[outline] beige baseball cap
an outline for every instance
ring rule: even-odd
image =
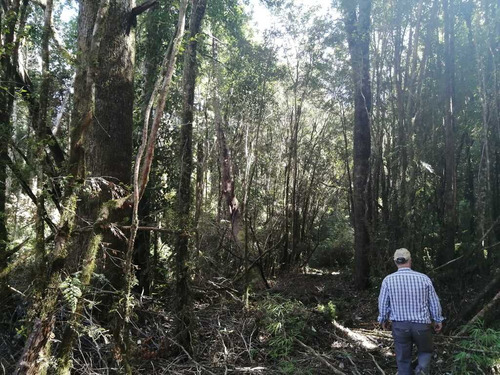
[[[397,249],[394,254],[394,261],[395,261],[400,264],[403,264],[407,262],[411,259],[411,253],[405,248],[399,248],[401,249]]]

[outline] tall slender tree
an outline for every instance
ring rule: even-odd
[[[445,91],[445,112],[443,121],[445,134],[445,167],[444,190],[443,248],[438,254],[438,265],[441,265],[453,259],[455,250],[456,216],[457,184],[455,154],[455,116],[454,112],[456,104],[455,95],[455,41],[454,28],[455,22],[454,9],[455,5],[453,0],[443,0],[444,27],[444,35]]]
[[[189,23],[189,40],[184,59],[183,84],[183,102],[179,157],[180,179],[178,190],[178,204],[179,226],[176,245],[176,303],[177,319],[176,326],[178,343],[188,350],[192,351],[191,339],[192,335],[192,322],[191,313],[192,309],[190,301],[189,280],[190,275],[189,266],[189,242],[190,234],[193,230],[191,217],[192,195],[191,177],[193,168],[193,157],[192,144],[193,132],[195,87],[197,72],[197,47],[199,34],[206,7],[206,0],[194,0]]]
[[[370,269],[369,264],[370,236],[369,210],[370,184],[370,163],[371,141],[370,128],[372,100],[371,95],[369,50],[370,41],[371,9],[371,0],[358,0],[356,1],[343,1],[344,19],[350,53],[353,82],[354,100],[354,165],[353,176],[355,247],[355,283],[358,289],[364,289],[368,287]]]

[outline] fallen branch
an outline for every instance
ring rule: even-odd
[[[259,366],[257,367],[235,367],[235,370],[238,372],[260,372],[266,370],[266,367]]]
[[[1,280],[7,277],[10,273],[11,272],[19,266],[22,266],[26,264],[26,260],[31,256],[32,256],[34,252],[33,248],[31,251],[27,251],[18,257],[12,262],[5,267],[0,273],[0,280]]]
[[[499,309],[495,310],[496,306],[500,303],[500,290],[491,301],[485,306],[458,332],[458,336],[462,335],[466,332],[468,327],[469,327],[475,323],[479,320],[484,319],[485,316],[491,311],[496,311],[495,315],[498,315],[498,310]]]
[[[365,335],[353,331],[348,328],[341,325],[337,321],[333,320],[332,323],[334,327],[342,333],[349,339],[360,346],[364,349],[368,351],[378,350],[379,348],[370,338]]]
[[[357,331],[361,332],[367,336],[380,338],[387,339],[392,339],[392,337],[391,333],[382,331],[374,330],[361,329],[357,329]]]
[[[202,369],[208,373],[212,375],[216,375],[216,374],[212,372],[193,359],[192,357],[183,346],[178,343],[174,340],[168,337],[166,338],[175,345],[179,347],[194,364]]]
[[[432,273],[453,263],[463,258],[464,257],[463,255],[459,257],[447,262],[448,263],[446,263],[431,270],[429,273]]]
[[[345,354],[345,356],[353,366],[354,368],[353,372],[357,375],[361,375],[361,374],[358,369],[355,363],[352,359],[350,355],[349,354]]]
[[[371,357],[376,366],[382,375],[385,375],[385,373],[376,360],[374,356],[370,353],[368,353]]]
[[[392,335],[390,332],[384,331],[375,330],[371,330],[360,328],[355,330],[363,333],[368,336],[387,339],[392,339]],[[442,341],[443,340],[454,340],[459,339],[457,340],[466,339],[470,339],[470,337],[465,335],[457,336],[459,335],[446,335],[440,334],[438,335],[434,335],[433,339],[436,340]]]
[[[349,331],[351,335],[358,335],[359,337],[363,337],[364,335],[352,331],[347,328],[342,326],[338,323],[335,321],[333,321],[334,326],[343,332],[348,331]],[[382,375],[385,375],[385,373],[378,363],[373,355],[369,352],[366,354],[369,354],[375,364],[375,365]],[[374,336],[379,337],[383,337],[384,339],[388,339],[390,338],[384,335],[379,335],[376,331],[374,332],[366,330],[363,331],[368,331],[367,333]],[[354,364],[350,357],[348,355],[348,358],[353,365],[355,365]],[[354,337],[348,335],[348,337],[352,340],[353,338]],[[384,352],[382,354],[386,355],[388,353]],[[356,367],[356,371],[359,375],[359,373]],[[379,349],[378,346],[377,349]]]
[[[136,229],[139,231],[146,231],[161,232],[166,233],[173,234],[176,232],[169,229],[156,227],[148,226],[138,226]],[[122,226],[117,225],[118,228],[122,230],[129,230],[133,227],[131,226]]]
[[[455,330],[460,322],[465,321],[473,316],[474,313],[478,311],[485,299],[491,298],[500,287],[500,271],[497,271],[488,284],[484,287],[483,291],[476,296],[473,301],[470,302],[465,309],[464,309],[459,313],[458,317],[445,327],[446,332],[451,332]]]
[[[295,341],[310,352],[312,354],[315,356],[336,374],[341,375],[347,375],[347,374],[339,370],[329,363],[323,356],[318,353],[312,348],[296,338],[294,338],[294,342]]]

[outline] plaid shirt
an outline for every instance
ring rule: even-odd
[[[428,276],[418,272],[414,271],[409,268],[400,268],[398,271],[387,276],[383,281],[379,297],[379,312],[378,321],[381,323],[387,320],[396,321],[407,321],[419,323],[431,323],[431,320],[438,323],[443,321],[440,302],[432,283]]]

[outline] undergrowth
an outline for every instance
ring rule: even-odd
[[[468,327],[469,338],[459,342],[460,351],[454,355],[454,374],[458,375],[475,374],[485,374],[489,373],[496,374],[500,374],[500,331],[490,328],[485,328],[483,321],[479,321]]]
[[[278,360],[284,360],[289,358],[292,353],[295,339],[303,340],[303,335],[310,313],[301,302],[294,300],[289,300],[279,295],[276,295],[267,297],[258,304],[263,314],[262,324],[263,332],[263,337],[269,348],[268,354],[272,358]],[[287,365],[283,364],[282,369],[284,373],[288,373],[293,372],[293,363],[288,361]]]

